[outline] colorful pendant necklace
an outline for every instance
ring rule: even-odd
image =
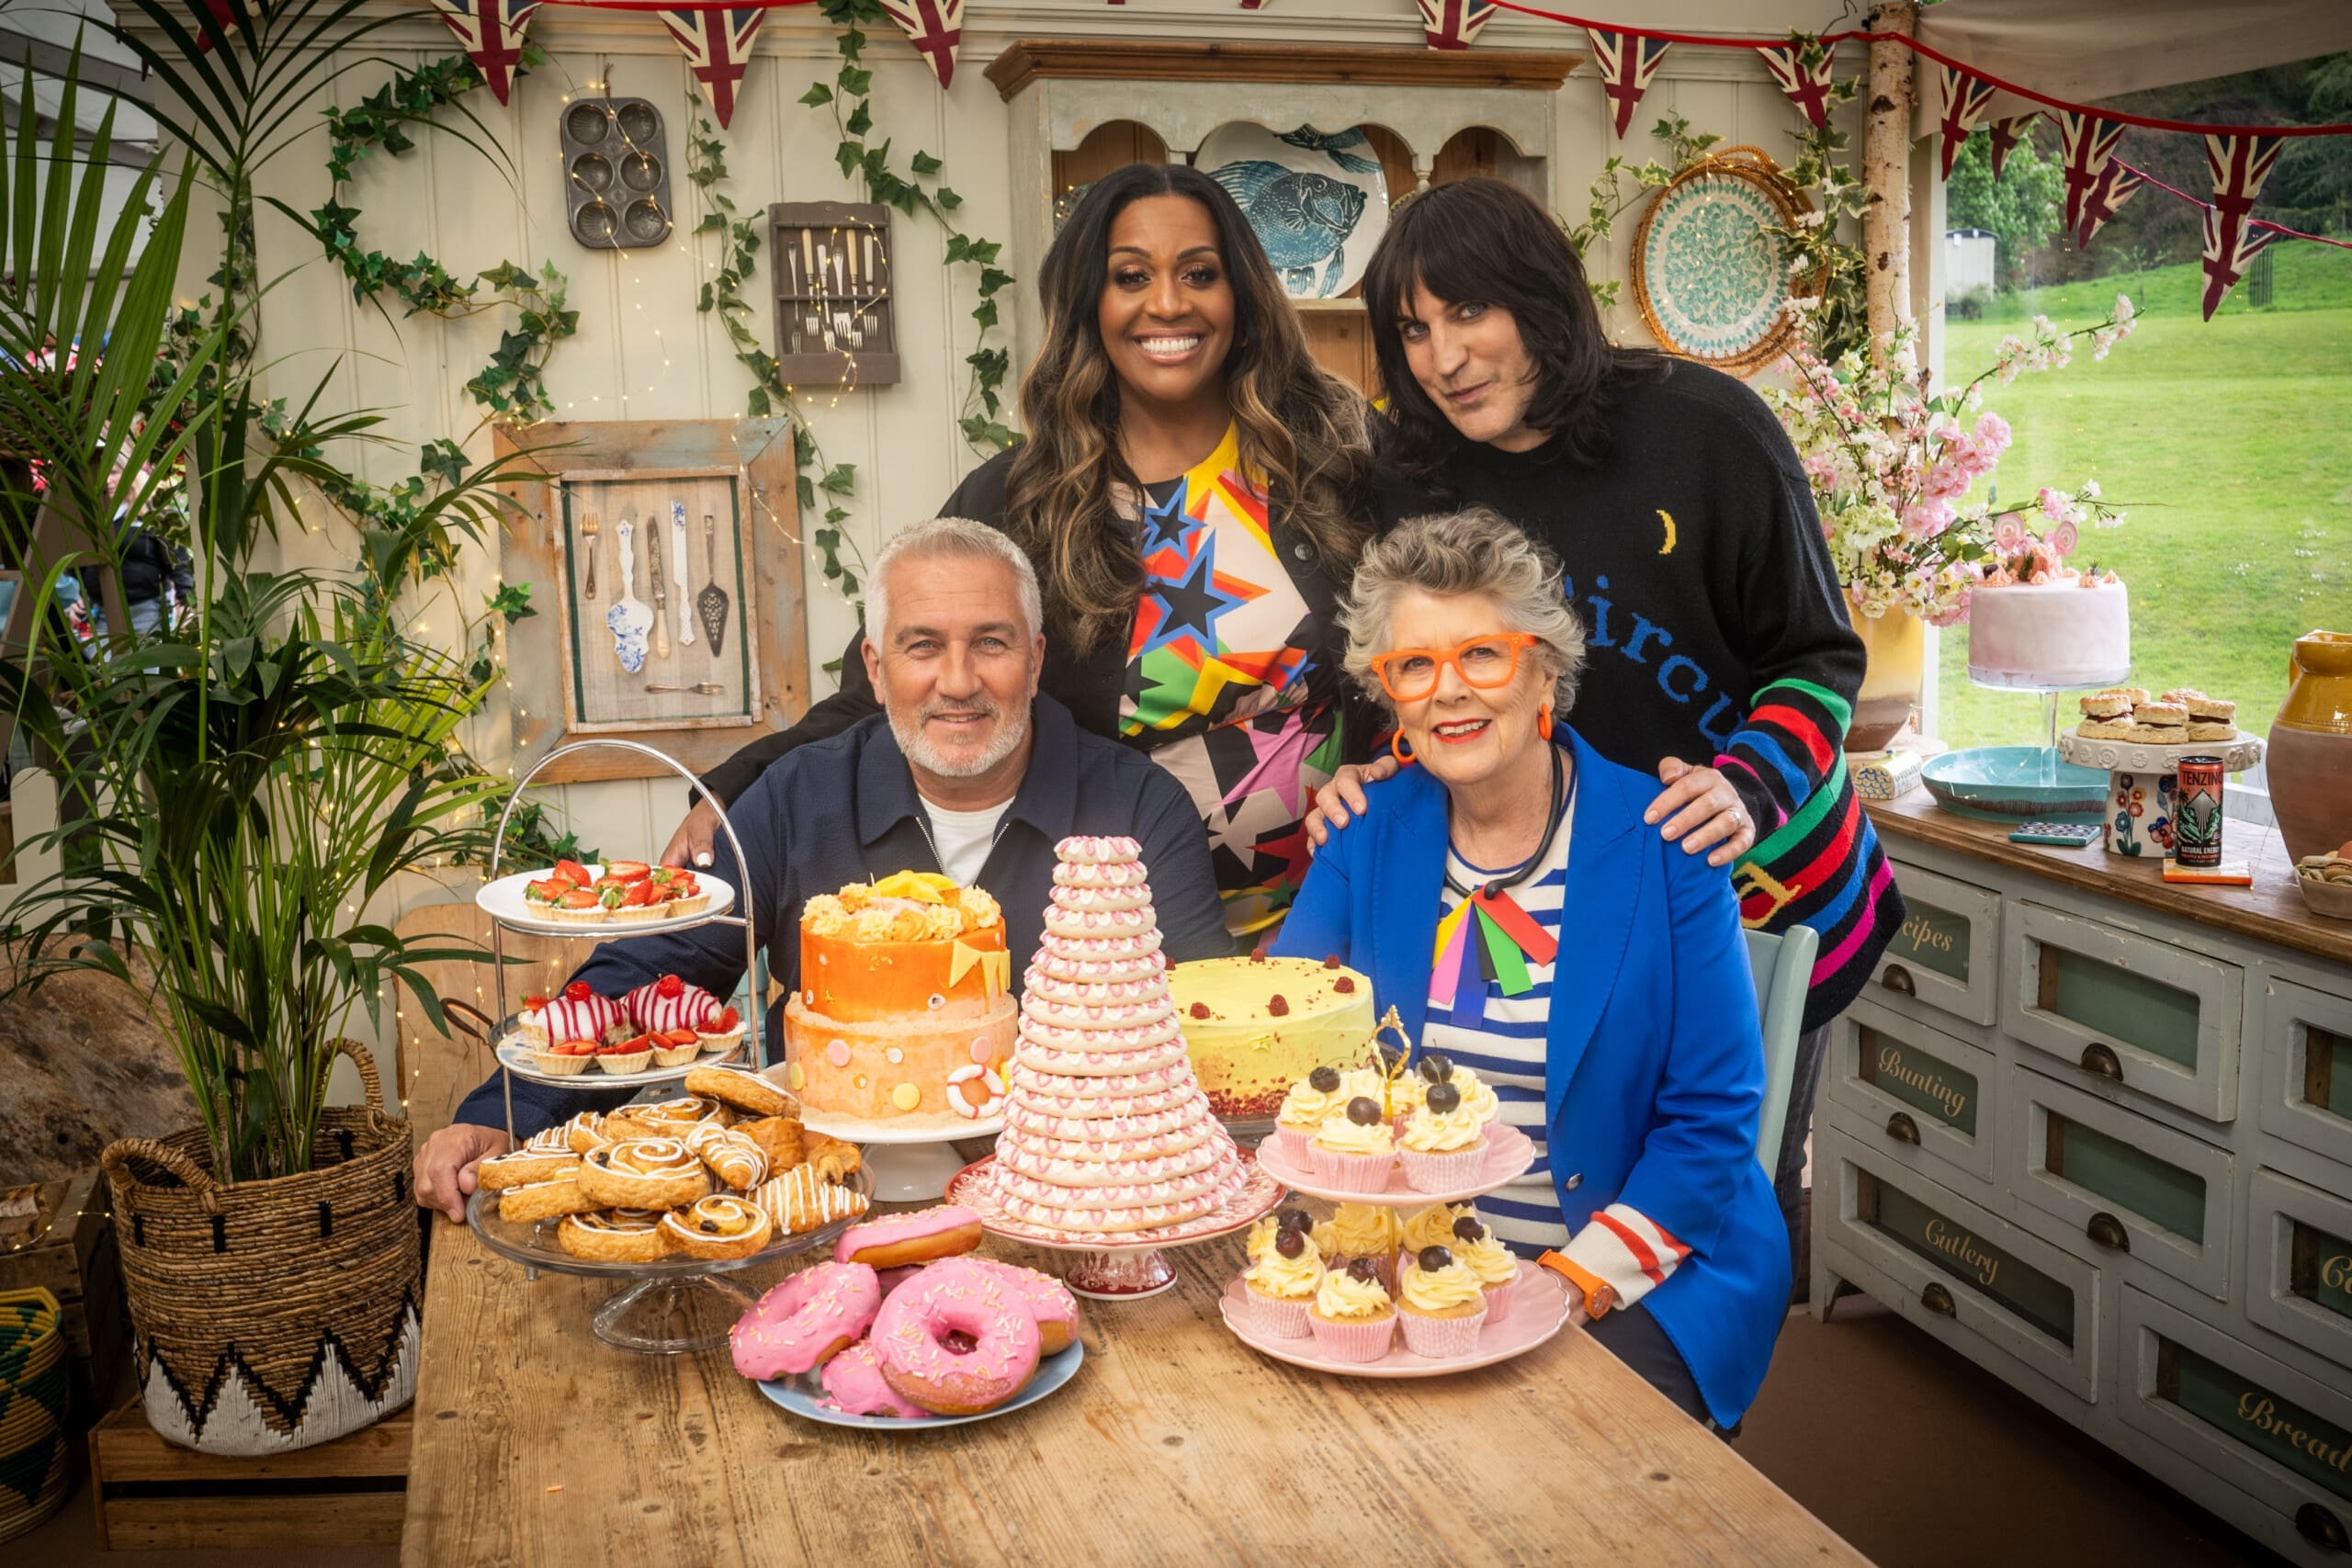
[[[1534,853],[1510,874],[1491,878],[1473,890],[1445,874],[1445,886],[1461,899],[1439,925],[1434,944],[1430,1004],[1450,1010],[1457,1025],[1481,1024],[1487,983],[1498,982],[1504,997],[1517,997],[1532,988],[1530,966],[1552,964],[1559,944],[1510,894],[1510,889],[1529,879],[1546,860],[1573,801],[1577,780],[1568,778],[1563,794],[1564,764],[1558,749],[1553,749],[1550,797],[1556,803]]]

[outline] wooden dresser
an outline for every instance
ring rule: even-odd
[[[1815,1133],[1812,1302],[1826,1317],[1838,1281],[1860,1289],[2296,1563],[2347,1565],[2352,1521],[2352,925],[2310,917],[2291,886],[2276,831],[2231,822],[2227,852],[2256,859],[2254,888],[2167,886],[2154,863],[2007,843],[2006,827],[1956,818],[1917,792],[1871,809],[1911,913],[1870,987],[1835,1025]]]

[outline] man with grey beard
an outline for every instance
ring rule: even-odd
[[[1001,532],[977,522],[940,518],[901,530],[876,558],[868,595],[864,660],[886,711],[777,760],[729,811],[743,860],[722,832],[709,875],[736,887],[784,995],[798,987],[798,914],[807,898],[901,871],[935,872],[987,890],[1000,901],[1017,974],[1039,944],[1060,840],[1075,835],[1132,837],[1149,873],[1164,954],[1172,963],[1230,952],[1201,818],[1181,783],[1141,753],[1080,730],[1067,708],[1037,689],[1045,643],[1039,590],[1031,562]],[[736,927],[708,924],[689,931],[604,942],[571,978],[611,998],[672,973],[724,998],[742,978],[745,948]],[[508,1147],[500,1082],[494,1074],[418,1152],[414,1183],[419,1203],[461,1220],[479,1159]],[[515,1133],[522,1137],[627,1098],[627,1090],[568,1090],[516,1080],[512,1093]],[[782,1041],[781,1004],[770,1008],[763,1040]]]

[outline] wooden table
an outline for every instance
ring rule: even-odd
[[[1238,1237],[1180,1250],[1178,1287],[1142,1303],[1086,1303],[1085,1362],[1070,1386],[1018,1416],[921,1435],[888,1435],[809,1424],[774,1406],[733,1371],[725,1352],[663,1359],[610,1350],[590,1336],[590,1310],[616,1286],[548,1274],[530,1282],[463,1228],[435,1223],[402,1555],[405,1564],[773,1563],[1348,1561],[1860,1563],[1865,1560],[1757,1472],[1575,1328],[1515,1361],[1452,1378],[1395,1382],[1329,1377],[1265,1359],[1231,1337],[1216,1310],[1218,1292],[1241,1261]]]

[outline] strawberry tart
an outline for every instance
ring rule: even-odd
[[[786,1083],[809,1113],[912,1131],[958,1129],[997,1117],[1013,1050],[1017,1013],[1001,911],[988,893],[934,874],[901,872],[875,883],[853,885],[807,900],[800,921],[800,987],[786,1006]]]
[[[593,1066],[615,1075],[688,1066],[703,1054],[729,1052],[741,1043],[743,1029],[738,1010],[722,1004],[706,990],[670,974],[615,999],[598,995],[583,981],[572,981],[558,998],[527,997],[517,1021],[521,1036],[539,1071],[559,1075],[577,1075]]]
[[[1247,1179],[1233,1141],[1214,1115],[1185,1049],[1137,844],[1129,838],[1072,838],[1057,846],[1061,862],[1040,948],[1027,974],[1005,1111],[989,1177],[1005,1214],[1023,1224],[1082,1238],[1147,1231],[1186,1223],[1216,1210],[1240,1191]]]

